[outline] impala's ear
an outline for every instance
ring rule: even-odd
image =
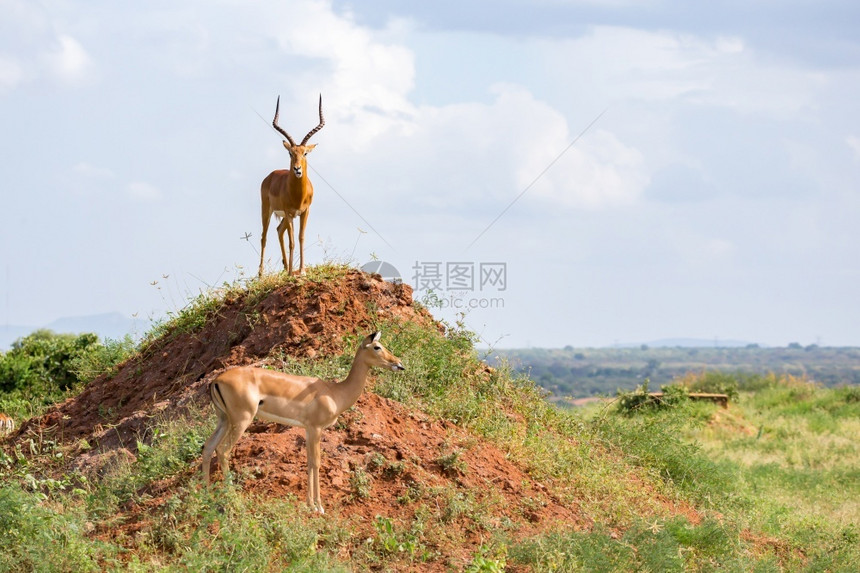
[[[362,346],[369,347],[375,344],[379,339],[382,333],[377,331],[370,334],[366,336],[362,342]]]
[[[315,148],[317,144],[311,144],[305,146],[305,153],[309,153],[310,152]]]

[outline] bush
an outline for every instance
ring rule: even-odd
[[[685,387],[690,392],[715,393],[728,395],[729,399],[734,402],[737,401],[741,379],[746,377],[740,374],[733,374],[725,372],[715,371],[704,371],[700,374],[691,373],[676,381],[681,386]]]
[[[57,390],[65,391],[80,381],[71,367],[74,360],[94,346],[99,344],[97,335],[90,333],[77,335],[69,334],[56,334],[49,330],[37,330],[31,334],[15,341],[10,351],[0,357],[0,391],[8,392],[16,390],[53,391]]]
[[[37,330],[29,335],[16,340],[8,352],[0,354],[0,407],[9,414],[30,416],[38,414],[41,408],[63,399],[69,391],[77,388],[103,373],[111,371],[117,363],[125,359],[136,349],[130,337],[120,341],[109,341],[102,344],[94,333],[78,334],[57,334],[49,330]]]
[[[846,403],[856,403],[860,402],[860,386],[849,386],[851,387],[846,387],[836,390],[842,396]]]
[[[617,411],[625,415],[631,415],[641,412],[668,409],[674,408],[689,401],[688,390],[683,386],[673,385],[661,386],[662,397],[655,397],[650,394],[648,386],[650,380],[646,379],[644,383],[632,391],[628,392],[618,389]]]

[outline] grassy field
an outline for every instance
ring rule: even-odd
[[[786,376],[768,376],[766,386],[741,391],[728,410],[709,403],[687,402],[664,411],[646,411],[624,416],[620,423],[613,407],[598,402],[578,411],[579,416],[594,423],[612,419],[611,426],[639,427],[641,432],[661,436],[669,432],[713,464],[712,482],[700,492],[706,503],[714,502],[724,520],[733,522],[741,533],[741,539],[753,540],[779,557],[778,569],[796,571],[854,571],[860,566],[860,443],[856,440],[860,429],[860,387],[824,388],[801,378]],[[627,454],[635,456],[645,443],[638,437],[623,444]],[[670,459],[647,449],[641,453],[643,461],[652,456]]]
[[[751,393],[741,393],[739,403],[730,410],[714,412],[709,423],[688,428],[687,437],[701,444],[704,452],[713,459],[737,468],[745,489],[757,500],[756,511],[749,514],[751,526],[768,535],[784,535],[795,542],[799,551],[822,551],[821,558],[827,561],[829,555],[835,568],[844,558],[846,563],[857,563],[846,556],[856,553],[860,540],[860,445],[860,387],[824,389],[801,380],[788,378],[780,384]]]
[[[528,501],[539,514],[550,496],[578,512],[582,524],[560,523],[531,534],[493,513],[492,492],[456,488],[429,490],[418,485],[397,504],[412,504],[415,518],[404,520],[383,512],[370,523],[360,523],[347,509],[336,509],[324,517],[308,512],[297,497],[263,498],[246,490],[243,475],[204,488],[198,481],[200,448],[215,423],[211,409],[183,418],[155,417],[133,457],[120,459],[99,476],[86,478],[65,460],[75,445],[38,438],[0,453],[0,571],[369,571],[374,570],[507,571],[860,571],[860,461],[856,439],[860,417],[860,394],[854,389],[823,389],[793,377],[778,377],[751,392],[741,389],[739,401],[724,411],[712,405],[683,402],[670,409],[621,413],[611,405],[570,412],[550,406],[537,384],[503,366],[490,371],[480,362],[471,334],[453,326],[444,333],[433,327],[379,317],[375,326],[384,329],[390,347],[408,366],[406,373],[381,373],[372,390],[432,419],[448,421],[475,437],[470,447],[493,443],[545,489],[530,493]],[[350,363],[348,354],[290,362],[291,371],[341,377]],[[218,294],[173,319],[185,324],[194,324],[219,308]],[[359,499],[369,479],[380,479],[369,469],[357,468],[350,483]],[[466,542],[464,535],[481,541],[467,558],[455,558],[445,549]],[[468,472],[453,454],[437,462]],[[136,527],[115,533],[135,513]]]

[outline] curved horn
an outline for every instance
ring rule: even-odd
[[[288,133],[277,124],[279,115],[279,95],[278,97],[276,107],[275,115],[272,123],[273,127],[287,139],[292,146],[296,145],[294,141]]]
[[[325,121],[323,116],[322,105],[322,97],[320,94],[319,103],[319,114],[320,122],[318,126],[313,129],[305,136],[300,145],[305,145],[313,135],[323,128]]]

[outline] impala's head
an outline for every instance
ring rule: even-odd
[[[379,343],[381,332],[377,331],[365,337],[360,346],[358,351],[369,365],[390,369],[395,371],[400,370],[406,370],[399,358],[394,355]]]
[[[287,141],[283,141],[283,145],[288,151],[290,155],[290,171],[298,178],[302,178],[307,169],[307,162],[306,157],[316,146],[315,144],[307,145],[292,145]]]
[[[276,110],[272,126],[287,139],[283,141],[283,144],[290,154],[291,160],[290,170],[296,177],[302,178],[307,169],[306,157],[316,146],[315,144],[307,145],[307,143],[314,134],[323,128],[325,123],[322,110],[322,100],[320,95],[319,106],[319,124],[307,134],[299,144],[296,144],[289,134],[278,125],[279,109],[279,96],[276,105]]]

